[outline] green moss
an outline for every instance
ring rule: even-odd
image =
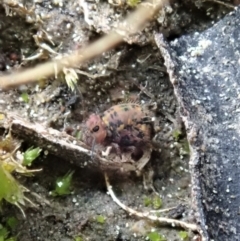
[[[187,140],[187,138],[183,143],[183,145],[182,146],[185,153],[190,154],[190,150],[189,143]]]
[[[72,179],[72,178],[74,171],[70,171],[62,177],[58,178],[55,184],[55,188],[52,192],[51,190],[51,195],[56,196],[60,196],[67,195],[71,193]]]
[[[107,218],[101,215],[97,215],[99,216],[96,216],[96,221],[101,224],[104,224],[106,219]]]
[[[0,241],[15,241],[17,240],[16,237],[10,237],[10,233],[8,229],[1,224],[0,225]]]
[[[4,169],[2,164],[0,164],[0,181],[1,185],[0,192],[0,201],[2,201],[4,199],[9,202],[17,206],[19,206],[19,204],[24,204],[24,196],[23,191],[24,193],[24,188],[17,182],[9,172]]]
[[[22,100],[26,103],[30,102],[29,101],[29,97],[27,93],[22,93],[21,96]]]
[[[8,238],[9,232],[7,229],[8,228],[2,227],[4,226],[0,224],[0,241],[2,241],[6,240],[7,236]]]
[[[152,232],[148,233],[147,237],[148,237],[150,241],[166,241],[166,238],[157,232]]]
[[[24,197],[24,192],[29,191],[25,187],[18,183],[12,175],[13,172],[17,172],[25,175],[30,174],[34,171],[40,171],[38,170],[29,170],[23,165],[23,161],[24,157],[20,152],[18,156],[16,153],[20,147],[20,142],[10,136],[12,135],[7,135],[4,139],[0,139],[0,151],[5,154],[0,154],[0,181],[1,185],[0,192],[0,201],[5,200],[10,203],[16,205],[21,211],[24,216],[25,216],[22,206],[25,205],[25,201],[31,203],[33,207],[34,205],[29,198]],[[9,225],[13,224],[13,220],[9,220]]]
[[[18,224],[18,220],[14,217],[9,217],[6,222],[7,226],[12,230],[14,230]]]
[[[78,236],[74,238],[74,241],[83,241],[83,239],[79,236]]]
[[[155,209],[160,209],[162,206],[162,199],[158,196],[156,195],[152,198],[148,197],[144,197],[144,204],[146,207],[150,206]]]
[[[179,234],[179,238],[180,236],[181,240],[185,240],[184,241],[188,240],[189,236],[188,237],[188,232],[184,231],[180,231]]]
[[[42,150],[43,149],[38,148],[40,147],[35,148],[31,147],[25,151],[24,156],[23,165],[26,166],[31,166],[32,162],[39,156]]]
[[[147,207],[151,205],[152,203],[152,199],[148,197],[144,197],[144,205]]]
[[[127,5],[131,7],[135,7],[139,5],[141,2],[141,0],[127,0]]]
[[[153,199],[153,208],[156,209],[160,209],[162,205],[162,200],[159,196],[155,196]]]
[[[176,141],[179,141],[180,137],[182,133],[181,131],[176,129],[176,131],[175,129],[172,133],[173,137]]]

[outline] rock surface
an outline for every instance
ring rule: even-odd
[[[239,66],[240,62],[240,9],[238,8],[212,27],[200,34],[196,33],[192,35],[182,37],[172,42],[168,45],[160,35],[156,35],[156,41],[164,58],[178,101],[181,106],[181,114],[186,126],[188,139],[191,147],[191,154],[190,167],[193,185],[192,189],[193,203],[196,209],[198,216],[198,221],[201,226],[205,240],[239,240],[240,224],[239,208],[240,198],[239,178],[240,174],[240,138],[239,127],[240,114],[239,104],[240,84],[239,80],[240,76]]]

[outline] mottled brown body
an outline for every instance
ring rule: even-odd
[[[151,136],[152,130],[150,123],[150,119],[149,112],[140,105],[135,103],[126,103],[113,106],[100,115],[92,114],[87,121],[86,125],[90,132],[91,132],[97,143],[105,144],[116,143],[122,149],[129,147],[142,147],[150,143]]]

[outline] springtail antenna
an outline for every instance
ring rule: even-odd
[[[96,140],[94,136],[92,147],[91,150],[91,159],[93,159],[94,155],[94,150],[96,142]]]

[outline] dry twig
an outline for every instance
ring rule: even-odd
[[[223,6],[234,9],[234,5],[230,4],[217,0],[205,0],[202,2],[212,2],[223,5]]]
[[[154,215],[153,215],[149,212],[140,212],[133,209],[127,206],[120,201],[115,195],[112,189],[112,187],[109,181],[108,175],[105,173],[104,175],[108,193],[109,193],[113,200],[115,202],[124,210],[128,212],[129,214],[137,216],[143,218],[149,219],[149,220],[158,222],[161,224],[165,225],[169,225],[183,228],[188,230],[195,231],[193,232],[198,231],[198,226],[194,224],[187,223],[183,221],[179,221],[179,220],[162,217],[158,217]]]
[[[58,73],[62,71],[64,67],[74,67],[103,53],[104,52],[109,50],[117,45],[123,41],[124,37],[128,36],[137,32],[143,29],[144,25],[153,17],[156,12],[168,4],[169,0],[157,0],[159,1],[148,2],[140,4],[137,10],[129,15],[129,17],[121,24],[122,28],[110,33],[84,48],[75,52],[72,54],[61,59],[55,59],[43,64],[38,65],[34,68],[30,68],[18,73],[7,75],[0,77],[0,88],[7,88],[24,84],[32,82],[35,82],[41,78],[50,76]]]

